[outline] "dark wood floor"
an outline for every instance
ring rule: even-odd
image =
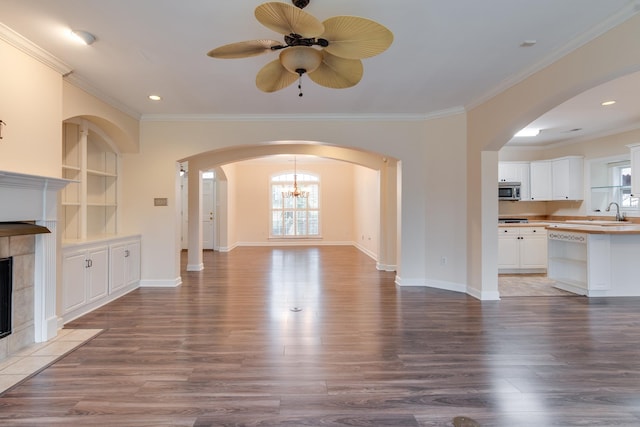
[[[373,261],[352,247],[324,247],[320,248],[239,248],[226,254],[208,252],[205,256],[206,271],[183,273],[184,285],[175,289],[140,289],[68,325],[73,328],[105,328],[105,332],[44,370],[0,396],[0,425],[57,426],[277,426],[451,426],[455,416],[467,416],[486,426],[640,426],[640,298],[599,299],[551,297],[514,298],[484,303],[465,295],[423,288],[395,288],[393,273],[377,272]]]

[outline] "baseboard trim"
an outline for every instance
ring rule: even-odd
[[[181,277],[178,277],[172,280],[162,280],[158,279],[152,280],[141,280],[139,286],[146,288],[171,288],[180,286],[182,283]]]

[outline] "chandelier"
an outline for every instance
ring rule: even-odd
[[[282,193],[283,198],[309,198],[309,192],[307,191],[300,190],[297,185],[297,166],[296,159],[294,156],[294,180],[293,189],[289,191],[283,192]]]

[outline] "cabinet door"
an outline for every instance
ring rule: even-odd
[[[520,267],[524,269],[537,268],[547,268],[547,238],[545,229],[536,227],[537,228],[524,228],[520,230]]]
[[[93,249],[88,252],[89,268],[87,268],[87,280],[88,300],[91,301],[101,298],[107,295],[108,291],[109,276],[108,275],[108,249],[106,246]]]
[[[119,244],[111,246],[111,269],[110,294],[118,290],[134,283],[139,282],[140,278],[140,242],[130,242],[128,243]]]
[[[584,197],[584,190],[583,186],[584,178],[583,161],[581,157],[569,157],[565,158],[555,159],[552,162],[552,196],[554,200],[582,200]]]
[[[512,269],[519,268],[519,231],[515,228],[509,228],[501,227],[498,231],[498,268],[505,269]]]
[[[129,284],[135,283],[140,281],[140,242],[133,242],[128,245],[125,253],[126,263],[126,283]]]
[[[126,285],[126,269],[125,265],[126,261],[125,253],[126,249],[126,245],[121,244],[111,246],[111,267],[110,271],[111,275],[110,282],[110,294],[122,288]]]
[[[551,182],[552,176],[551,161],[536,161],[530,163],[530,200],[537,201],[544,201],[551,200],[552,196]]]
[[[530,200],[530,162],[499,162],[499,181],[504,182],[521,182],[521,200],[526,201]]]
[[[86,301],[85,284],[85,271],[87,267],[85,250],[80,252],[75,252],[63,255],[62,267],[63,285],[63,309],[65,313],[83,305]]]
[[[630,147],[631,167],[631,189],[632,197],[640,197],[640,145],[634,145]]]

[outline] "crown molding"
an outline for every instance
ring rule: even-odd
[[[72,68],[68,65],[10,28],[0,22],[0,39],[6,42],[12,46],[54,70],[64,76],[72,72]]]
[[[125,114],[137,120],[141,120],[141,114],[127,105],[119,101],[96,88],[90,83],[72,73],[70,73],[64,76],[64,80],[71,84],[95,97]]]
[[[423,121],[465,113],[465,109],[461,107],[457,107],[426,114],[409,113],[369,114],[339,114],[335,113],[329,114],[143,114],[140,121],[153,122],[167,121],[220,122],[231,122],[236,121],[240,122],[281,121],[394,121]]]
[[[530,67],[504,80],[496,86],[470,102],[465,107],[467,111],[475,108],[488,101],[501,93],[523,81],[567,55],[629,19],[640,12],[640,1],[635,1],[627,5],[618,12],[607,19],[589,29],[589,30],[554,51]]]

